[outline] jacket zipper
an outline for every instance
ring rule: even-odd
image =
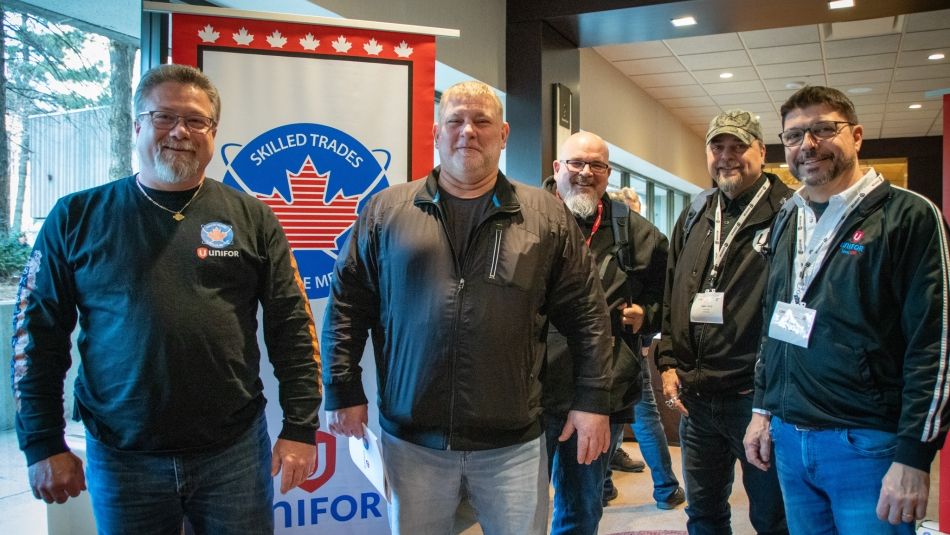
[[[502,225],[499,221],[495,223],[494,243],[491,262],[488,277],[491,281],[496,279],[497,270],[500,254],[502,231]]]
[[[696,368],[696,386],[700,385],[702,381],[702,349],[704,346],[704,342],[706,331],[706,323],[700,324],[699,341],[698,346],[696,349],[696,360],[695,364]],[[701,248],[704,248],[713,231],[712,229],[708,229],[701,244]],[[694,261],[692,271],[695,276],[700,256],[698,254]],[[698,291],[702,292],[705,284],[705,279],[701,279]]]

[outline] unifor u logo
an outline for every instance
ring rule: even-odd
[[[317,430],[316,433],[316,446],[317,450],[316,459],[316,467],[314,473],[298,487],[308,492],[312,493],[328,482],[335,472],[336,462],[336,439],[334,435]]]
[[[287,236],[310,299],[327,297],[333,264],[361,208],[372,194],[389,185],[386,174],[390,161],[390,153],[384,149],[369,150],[360,141],[343,131],[324,125],[308,123],[285,124],[264,132],[245,144],[227,143],[222,146],[221,154],[226,167],[224,183],[257,197],[272,208]]]

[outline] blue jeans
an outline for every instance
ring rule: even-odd
[[[263,413],[238,440],[221,450],[183,455],[162,455],[117,451],[97,441],[87,433],[87,483],[99,534],[178,534],[186,515],[196,534],[272,534],[274,530],[272,509],[273,487],[271,475],[271,446]]]
[[[690,535],[714,535],[731,534],[731,513],[728,500],[732,490],[736,460],[741,462],[743,483],[750,505],[750,522],[758,534],[787,534],[787,530],[781,492],[774,464],[767,473],[747,463],[742,442],[752,414],[752,393],[705,397],[687,392],[680,398],[689,412],[689,417],[682,417],[680,424],[681,449],[687,501],[687,528]]]
[[[836,429],[808,430],[786,423],[774,416],[771,420],[771,432],[775,448],[775,462],[786,503],[790,532],[797,534],[816,534],[859,533],[863,535],[913,534],[915,530],[914,522],[894,526],[877,518],[876,509],[883,477],[891,465],[897,445],[896,434],[870,429]]]
[[[544,415],[544,421],[548,474],[554,489],[551,535],[569,534],[574,535],[595,535],[603,510],[602,499],[604,479],[612,449],[599,457],[589,465],[585,465],[577,463],[577,432],[564,442],[558,442],[558,438],[566,421],[565,417]],[[622,425],[611,425],[611,443],[616,444],[616,437],[621,436]]]
[[[392,535],[450,535],[453,531],[454,515],[463,493],[470,502],[485,535],[523,534],[528,535],[544,535],[548,509],[547,480],[543,471],[545,463],[542,436],[522,444],[488,450],[468,451],[436,450],[411,443],[382,432],[382,452],[392,493],[392,501],[389,505],[389,518]]]
[[[641,374],[643,381],[641,398],[633,407],[634,421],[631,426],[638,443],[643,460],[649,467],[654,486],[653,497],[656,502],[665,502],[674,494],[679,487],[679,482],[674,474],[665,431],[662,425],[660,414],[657,407],[651,379],[649,362],[644,361]],[[622,433],[619,438],[622,443]],[[618,441],[617,447],[621,446]]]

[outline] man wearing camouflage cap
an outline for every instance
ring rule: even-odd
[[[766,260],[759,252],[774,217],[792,192],[774,175],[763,172],[765,148],[758,120],[747,111],[731,110],[714,117],[706,134],[707,167],[716,186],[700,194],[679,218],[672,231],[663,310],[662,335],[657,359],[667,406],[681,412],[680,435],[687,500],[688,530],[691,535],[732,533],[729,501],[737,459],[742,463],[743,484],[750,500],[750,521],[758,534],[787,534],[783,504],[775,469],[762,471],[747,463],[742,441],[752,413],[755,359],[762,326],[761,298],[766,278]]]

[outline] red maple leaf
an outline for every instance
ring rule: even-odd
[[[357,217],[357,207],[359,195],[344,197],[341,190],[328,202],[324,201],[330,173],[320,174],[316,169],[310,157],[308,156],[297,173],[286,172],[293,200],[289,203],[275,192],[270,195],[255,194],[259,199],[272,208],[281,224],[293,249],[319,249],[334,250],[338,248],[336,239],[353,224]]]

